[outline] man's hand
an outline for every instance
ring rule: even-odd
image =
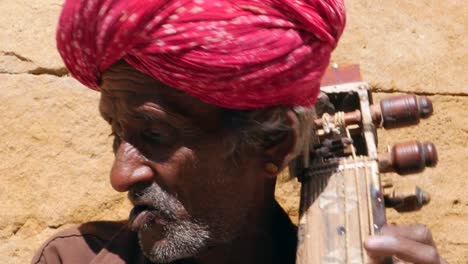
[[[394,225],[388,225],[383,227],[380,235],[371,237],[366,240],[364,245],[367,251],[367,254],[370,256],[374,263],[379,263],[384,257],[393,256],[405,263],[406,262],[418,264],[445,264],[447,263],[439,254],[436,246],[432,237],[431,231],[425,226],[420,224],[414,224],[410,225],[402,225],[398,226]]]

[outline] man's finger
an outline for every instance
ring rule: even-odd
[[[381,228],[381,235],[388,236],[393,236],[402,237],[411,240],[430,245],[435,247],[435,243],[433,239],[432,234],[429,228],[424,225],[420,224],[412,224],[408,225],[387,225]]]
[[[440,258],[436,248],[433,246],[422,243],[402,237],[400,237],[381,235],[383,236],[374,236],[370,237],[366,240],[364,245],[370,258],[377,258],[387,256],[395,256],[403,261],[420,264],[440,264]]]

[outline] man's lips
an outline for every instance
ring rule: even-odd
[[[167,223],[160,211],[154,208],[149,207],[139,205],[141,206],[136,206],[131,210],[129,220],[130,227],[133,231],[137,231],[146,225],[150,226],[154,224],[166,225]]]

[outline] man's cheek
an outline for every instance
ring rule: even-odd
[[[162,184],[167,186],[171,192],[178,193],[178,190],[183,189],[184,184],[192,175],[194,171],[194,159],[193,154],[190,150],[184,149],[180,149],[173,154],[170,159],[162,164],[158,164],[157,178],[161,178],[163,182]]]

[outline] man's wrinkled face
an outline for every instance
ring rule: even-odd
[[[115,160],[111,172],[111,184],[117,191],[128,191],[129,198],[135,206],[130,215],[130,225],[138,233],[140,245],[146,256],[153,262],[166,263],[178,259],[194,256],[210,246],[232,240],[245,223],[246,214],[253,201],[256,189],[259,183],[260,159],[255,151],[233,156],[232,151],[232,135],[221,127],[221,112],[219,108],[204,103],[186,94],[165,86],[159,82],[135,70],[125,63],[119,63],[104,73],[102,78],[101,89],[100,111],[103,117],[111,126],[115,139],[114,144]]]

